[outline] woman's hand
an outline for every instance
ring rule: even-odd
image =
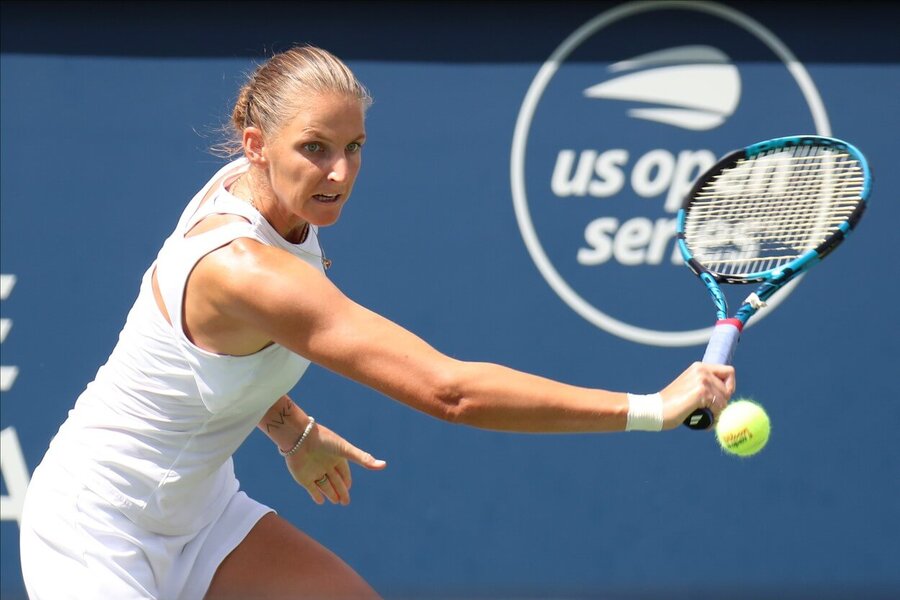
[[[294,455],[286,457],[286,464],[295,481],[308,491],[314,502],[322,505],[327,497],[332,503],[346,505],[350,502],[349,492],[352,481],[349,460],[371,470],[383,470],[386,466],[386,461],[375,459],[372,455],[357,448],[329,429],[317,423],[299,451]]]
[[[681,425],[688,416],[699,408],[708,408],[712,411],[715,422],[735,390],[735,372],[733,366],[695,362],[668,386],[660,392],[663,400],[663,429],[671,429]]]

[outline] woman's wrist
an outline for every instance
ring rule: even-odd
[[[627,394],[629,406],[627,416],[626,431],[661,431],[664,423],[662,398],[659,393],[644,395],[631,394]]]
[[[299,436],[296,441],[290,449],[284,450],[279,446],[278,450],[281,456],[287,458],[297,453],[312,431],[316,423],[313,417],[309,416],[307,425]]]
[[[259,422],[258,427],[269,437],[279,450],[290,450],[297,442],[309,424],[309,416],[286,395],[272,405]]]

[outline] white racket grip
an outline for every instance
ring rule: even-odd
[[[715,364],[730,365],[738,342],[741,334],[743,324],[737,319],[724,319],[717,322],[714,328],[713,333],[708,343],[702,362],[706,363]]]

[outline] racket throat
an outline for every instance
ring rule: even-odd
[[[755,311],[767,306],[767,303],[763,300],[755,293],[752,293],[745,299],[744,304],[748,305]]]
[[[728,307],[726,299],[714,276],[708,272],[702,272],[698,275],[704,283],[710,296],[714,303],[716,308],[717,317],[720,321],[726,319]]]

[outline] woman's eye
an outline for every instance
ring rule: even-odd
[[[355,153],[359,151],[360,150],[362,146],[361,144],[357,142],[353,142],[353,143],[348,144],[347,148],[351,153]]]
[[[303,146],[306,151],[311,152],[320,152],[322,149],[322,145],[316,142],[310,142],[312,143],[307,143]]]

